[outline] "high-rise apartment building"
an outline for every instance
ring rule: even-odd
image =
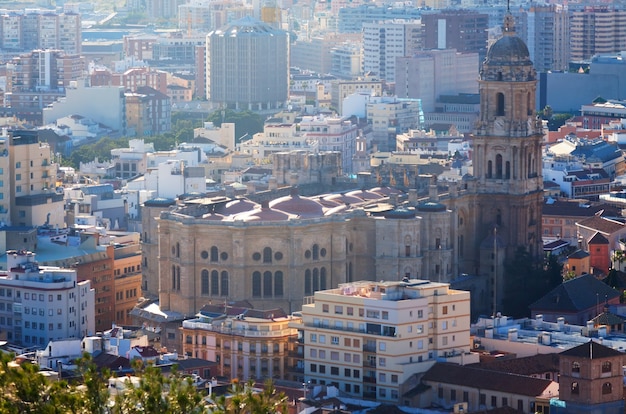
[[[94,301],[94,293],[89,281],[77,282],[76,270],[41,266],[36,262],[34,253],[25,251],[7,251],[7,272],[0,276],[0,328],[7,333],[7,340],[20,345],[42,347],[53,339],[79,338],[95,334]]]
[[[403,385],[411,376],[427,371],[438,358],[456,358],[460,364],[464,356],[470,352],[469,326],[470,292],[449,289],[449,284],[406,278],[401,281],[364,281],[340,284],[337,288],[315,292],[312,302],[302,306],[302,323],[290,325],[301,329],[304,343],[304,379],[314,384],[336,385],[340,391],[357,398],[372,399],[393,404],[399,403],[404,390]]]
[[[64,226],[64,215],[63,194],[55,192],[56,166],[53,162],[53,155],[50,147],[47,143],[39,142],[39,131],[13,130],[5,138],[8,142],[8,148],[9,168],[0,173],[0,177],[4,177],[4,184],[9,187],[10,194],[8,201],[10,205],[10,224],[21,226],[34,226],[46,224],[53,226]]]
[[[81,18],[79,13],[57,13],[47,10],[45,12],[35,11],[25,13],[11,12],[0,16],[0,29],[2,33],[0,37],[0,48],[10,50],[57,49],[63,50],[67,54],[80,54],[82,41],[81,30]]]
[[[363,23],[363,69],[365,73],[370,73],[387,82],[392,83],[396,81],[396,58],[406,56],[411,56],[419,50],[421,45],[421,24],[419,20],[408,21],[404,20],[396,20],[392,21]]]
[[[207,97],[213,104],[240,109],[268,109],[282,107],[288,98],[289,70],[289,35],[284,31],[275,29],[267,24],[246,16],[229,25],[208,34],[206,38],[207,80]]]
[[[586,6],[581,9],[570,10],[570,46],[571,60],[576,61],[586,60],[597,54],[609,54],[626,50],[626,10],[620,10],[610,6],[605,5],[601,6]]]
[[[545,72],[551,70],[567,70],[569,61],[569,15],[566,9],[560,5],[551,5],[549,6],[533,6],[527,13],[527,45],[536,70],[540,72]]]
[[[471,52],[478,53],[481,59],[484,57],[487,49],[487,33],[489,17],[485,14],[480,13],[468,10],[446,10],[438,12],[423,13],[421,19],[423,27],[423,45],[424,49],[455,49],[460,52]]]
[[[397,58],[395,92],[399,98],[422,99],[422,107],[425,112],[434,112],[438,98],[443,95],[452,95],[462,93],[478,93],[479,58],[477,53],[460,53],[453,49],[421,51],[411,56]]]

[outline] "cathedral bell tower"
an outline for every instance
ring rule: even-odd
[[[479,259],[477,266],[480,274],[492,276],[492,296],[495,310],[503,300],[504,275],[504,263],[512,258],[521,247],[535,257],[539,257],[542,248],[541,233],[541,211],[543,200],[543,185],[541,157],[543,131],[535,110],[537,77],[526,45],[515,33],[513,16],[507,11],[503,26],[503,35],[489,48],[479,76],[480,114],[473,137],[473,162],[475,185],[475,202],[473,208],[474,241]]]

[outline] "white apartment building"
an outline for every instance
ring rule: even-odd
[[[125,133],[126,129],[126,115],[124,89],[122,86],[103,86],[91,87],[85,86],[81,81],[71,82],[70,87],[66,88],[66,96],[62,98],[43,109],[43,125],[53,123],[60,118],[71,115],[80,115],[84,117],[89,118],[121,133]],[[108,108],[104,112],[102,108]]]
[[[317,151],[318,146],[316,142],[308,142],[305,135],[301,133],[297,130],[297,124],[287,123],[269,123],[264,125],[264,131],[260,133],[255,134],[251,140],[245,141],[238,144],[236,150],[244,154],[251,155],[256,164],[269,164],[271,154],[279,152],[298,150],[304,150],[313,152]]]
[[[204,122],[203,127],[194,129],[194,138],[204,138],[209,140],[220,146],[224,147],[230,151],[233,151],[235,147],[235,123],[222,123],[221,127],[217,127],[211,122]],[[205,153],[210,152],[216,152],[215,145],[198,143],[193,143],[192,145],[202,148]]]
[[[304,341],[305,379],[313,384],[335,385],[341,391],[358,398],[374,399],[381,402],[398,403],[403,391],[403,384],[414,374],[424,372],[438,360],[445,360],[460,363],[476,362],[470,354],[470,292],[449,289],[449,284],[406,278],[402,281],[363,281],[340,284],[338,288],[315,292],[312,303],[303,305],[301,329]]]
[[[369,22],[363,23],[363,67],[364,73],[370,72],[390,83],[396,82],[396,58],[406,56],[410,56],[419,50],[421,43],[421,22],[418,20],[392,20],[381,22]]]
[[[421,128],[424,123],[424,115],[422,109],[422,102],[418,99],[399,99],[395,97],[370,97],[366,106],[367,123],[372,126],[372,136],[374,141],[380,150],[394,150],[396,146],[395,142],[397,134],[408,131],[410,129]]]
[[[95,333],[94,291],[90,281],[77,282],[76,270],[56,267],[40,266],[35,260],[35,254],[30,251],[7,251],[7,272],[0,274],[0,329],[7,332],[7,341],[25,346],[44,347],[50,340],[66,338],[81,338]]]
[[[316,141],[318,146],[319,151],[340,151],[342,158],[342,167],[344,173],[352,173],[352,159],[355,155],[358,130],[357,126],[345,117],[304,116],[300,124],[300,131],[305,133],[307,140],[310,142]]]
[[[153,191],[157,197],[168,198],[175,198],[182,194],[191,193],[202,193],[206,192],[206,182],[205,171],[203,167],[189,165],[186,161],[179,159],[170,159],[160,163],[154,168],[150,168],[145,176],[146,190]]]

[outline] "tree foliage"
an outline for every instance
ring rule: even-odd
[[[527,316],[529,312],[529,305],[536,301],[563,281],[562,274],[562,266],[555,256],[551,255],[543,261],[534,259],[529,252],[523,248],[519,248],[512,260],[505,263],[504,310],[506,315],[517,317]]]
[[[254,389],[254,381],[251,380],[246,383],[241,383],[235,380],[232,385],[231,392],[231,398],[221,395],[215,399],[210,411],[214,414],[270,414],[277,413],[286,414],[288,411],[288,400],[284,393],[278,393],[275,388],[271,380],[266,381],[263,389],[260,393],[256,393]]]
[[[272,382],[268,381],[260,392],[254,390],[252,381],[244,385],[234,380],[229,398],[220,395],[212,403],[206,396],[206,392],[196,389],[190,378],[183,375],[174,367],[168,377],[164,376],[160,368],[150,363],[145,365],[139,361],[133,361],[133,367],[139,382],[134,384],[128,379],[125,388],[112,399],[109,394],[108,382],[112,372],[105,370],[98,370],[90,356],[86,354],[77,362],[79,378],[76,384],[65,381],[50,381],[41,374],[37,365],[29,362],[15,364],[12,360],[12,355],[2,353],[0,357],[0,412],[4,414],[196,414],[208,412],[219,414],[264,414],[287,413],[287,397],[282,393],[277,393]]]
[[[235,137],[237,143],[250,138],[255,134],[263,131],[264,121],[259,114],[249,111],[236,111],[229,109],[215,111],[209,115],[208,120],[212,122],[217,126],[221,126],[223,122],[235,124]]]

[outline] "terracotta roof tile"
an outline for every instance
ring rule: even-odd
[[[422,381],[429,381],[438,382],[506,393],[535,397],[543,394],[553,381],[502,372],[493,371],[467,366],[461,366],[453,364],[441,363],[437,363],[423,375]]]

